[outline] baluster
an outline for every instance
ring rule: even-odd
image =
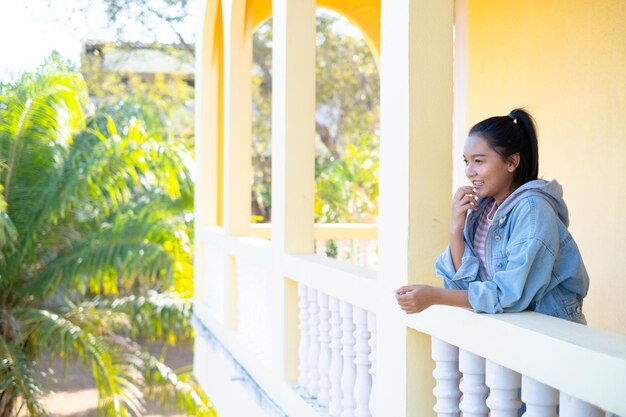
[[[318,370],[319,350],[319,327],[318,329],[319,321],[319,308],[317,304],[317,291],[309,286],[308,290],[309,310],[309,351],[309,368],[307,389],[309,393],[313,398],[317,398],[319,390],[319,374]]]
[[[463,379],[459,385],[463,394],[463,398],[460,404],[460,409],[463,413],[463,417],[487,417],[489,411],[486,405],[486,400],[489,390],[485,384],[485,359],[481,357],[464,350],[459,350],[459,370],[463,375]]]
[[[355,327],[352,320],[353,312],[353,308],[351,304],[341,301],[340,306],[340,313],[342,320],[341,328],[343,335],[341,341],[342,345],[343,369],[341,383],[343,398],[341,403],[343,407],[341,417],[354,417],[354,410],[356,405],[354,399],[354,389],[356,374],[355,364],[354,362],[355,356],[354,346],[355,340],[353,334]]]
[[[237,305],[237,317],[236,315],[237,325],[236,330],[238,334],[249,341],[247,333],[249,323],[246,316],[248,310],[244,307],[248,306],[248,303],[246,287],[248,286],[244,269],[242,263],[237,259],[235,266],[235,270],[238,302]]]
[[[368,312],[355,306],[354,311],[354,323],[356,328],[354,336],[356,340],[354,349],[356,354],[355,360],[356,370],[356,378],[354,392],[354,397],[356,405],[354,413],[355,417],[371,417],[369,406],[370,393],[372,388],[371,377],[369,371],[371,363],[368,357],[370,351],[370,347],[368,343],[370,336],[368,329]]]
[[[521,405],[518,395],[519,390],[521,386],[521,378],[520,374],[491,361],[486,360],[486,384],[490,390],[490,394],[486,402],[487,405],[491,411],[491,417],[518,417],[518,411]]]
[[[461,375],[458,369],[458,349],[457,347],[435,338],[432,338],[432,357],[436,364],[433,374],[436,381],[436,385],[433,391],[436,398],[436,404],[433,409],[439,417],[454,416],[460,416],[459,401],[461,393],[459,389],[459,380]]]
[[[328,295],[318,292],[319,318],[319,342],[320,350],[318,366],[319,378],[319,393],[317,397],[318,404],[324,407],[328,406],[330,402],[330,389],[331,385],[329,377],[330,357],[330,336],[329,332],[331,327]]]
[[[226,290],[226,263],[227,257],[223,252],[209,245],[205,245],[205,263],[204,280],[208,283],[207,288],[209,309],[213,316],[221,323],[224,321],[224,297]]]
[[[337,251],[337,259],[342,261],[346,261],[347,256],[346,255],[347,249],[346,251],[347,245],[347,244],[345,240],[338,240],[336,241]]]
[[[322,240],[316,240],[315,243],[315,253],[322,256],[326,256],[326,241]]]
[[[556,417],[556,407],[558,404],[559,394],[558,390],[541,383],[525,375],[522,375],[522,400],[526,405],[526,411],[523,415],[523,417]]]
[[[367,248],[368,250],[368,241],[364,240],[359,240],[359,264],[364,267],[367,267],[368,265]]]
[[[341,354],[342,347],[341,340],[342,333],[341,328],[340,304],[338,299],[330,296],[329,304],[331,329],[330,334],[331,341],[330,345],[331,351],[331,361],[329,374],[331,386],[330,393],[329,415],[332,417],[339,417],[341,412],[341,400],[343,396],[343,392],[341,386],[341,379],[343,366]]]
[[[299,321],[300,337],[298,353],[299,355],[299,371],[298,386],[303,390],[302,394],[304,394],[308,385],[308,361],[309,339],[309,335],[308,328],[309,324],[308,305],[308,290],[306,286],[302,284],[298,284],[299,304]]]
[[[262,290],[260,298],[263,307],[260,312],[261,322],[259,327],[260,331],[262,349],[265,357],[269,360],[272,351],[268,312],[270,304],[268,296],[269,274],[266,270],[261,275],[261,280]]]
[[[560,392],[559,410],[559,414],[566,417],[604,417],[604,412],[599,408],[582,400],[571,396],[563,392]]]
[[[368,357],[371,363],[371,366],[369,372],[371,376],[372,380],[372,390],[370,394],[369,408],[372,415],[372,417],[375,417],[376,413],[376,345],[377,341],[376,336],[377,335],[376,328],[376,317],[374,313],[368,311],[368,329],[371,335],[369,342],[370,349],[370,353]]]
[[[259,292],[252,293],[255,304],[256,317],[254,319],[255,343],[263,355],[265,353],[264,349],[263,324],[266,307],[263,302],[265,292],[264,281],[264,271],[260,270],[256,267],[250,270],[251,276],[251,280],[256,281],[255,286]]]
[[[258,318],[254,316],[258,309],[256,297],[252,297],[252,294],[258,294],[258,284],[254,279],[249,267],[245,263],[241,263],[241,272],[243,280],[242,282],[243,286],[240,287],[240,291],[246,295],[246,303],[240,306],[240,307],[243,312],[239,322],[244,322],[245,331],[243,333],[246,340],[254,346],[256,346],[256,333],[255,326],[258,322]],[[238,259],[238,264],[240,263]]]

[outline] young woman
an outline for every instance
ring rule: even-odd
[[[444,279],[444,288],[421,285],[404,286],[396,291],[397,302],[406,313],[417,313],[434,304],[468,307],[478,312],[495,313],[529,310],[581,323],[586,323],[582,310],[582,302],[588,291],[589,279],[578,248],[568,230],[568,210],[562,198],[562,187],[555,181],[538,180],[538,151],[536,131],[532,117],[522,109],[515,109],[507,116],[491,117],[475,125],[470,131],[464,147],[465,172],[472,185],[459,188],[453,196],[450,231],[450,244],[435,263],[436,273]]]

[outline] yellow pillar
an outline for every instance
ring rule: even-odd
[[[273,276],[272,299],[277,300],[273,307],[274,339],[273,365],[277,374],[293,380],[297,367],[298,329],[288,317],[297,317],[297,286],[290,284],[282,270],[282,257],[287,253],[313,253],[315,125],[315,0],[274,0],[273,5],[273,24],[272,163],[272,243],[275,255]]]
[[[387,0],[382,2],[381,21],[381,119],[379,247],[380,263],[377,283],[379,296],[377,315],[379,334],[377,340],[377,415],[424,416],[433,415],[434,398],[432,392],[434,381],[430,373],[434,367],[430,355],[430,336],[407,330],[403,323],[403,313],[395,303],[394,290],[408,283],[435,284],[433,265],[438,254],[446,245],[449,226],[450,192],[451,184],[453,0]]]
[[[223,0],[224,50],[224,75],[223,79],[224,93],[223,117],[224,125],[223,172],[224,176],[223,203],[223,224],[226,234],[238,236],[249,234],[251,209],[251,178],[252,174],[251,161],[251,109],[252,103],[251,92],[252,36],[250,16],[246,14],[246,0]],[[238,304],[236,258],[229,256],[224,278],[224,297],[226,301],[224,315],[229,326],[234,331],[237,327],[237,316]]]
[[[251,208],[251,128],[251,109],[252,105],[251,86],[252,47],[251,16],[246,14],[246,0],[223,0],[224,20],[224,181],[224,226],[228,235],[247,235],[249,231]]]
[[[221,224],[221,163],[222,117],[221,83],[223,76],[223,46],[221,1],[201,1],[199,7],[199,16],[201,16],[201,34],[196,43],[196,73],[195,80],[196,86],[195,109],[195,143],[196,175],[194,203],[195,225],[194,297],[200,303],[206,299],[204,292],[204,281],[203,244],[199,238],[199,230],[204,227]]]

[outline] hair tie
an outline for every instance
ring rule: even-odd
[[[516,117],[512,115],[512,112],[508,114],[508,116],[513,122],[513,123],[517,124],[517,119]]]

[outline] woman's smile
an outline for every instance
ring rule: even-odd
[[[464,152],[465,168],[466,175],[471,182],[475,192],[479,198],[494,197],[499,204],[513,191],[513,173],[516,167],[515,163],[511,158],[505,159],[495,150],[489,147],[488,143],[484,139],[478,135],[470,135],[466,140]]]

